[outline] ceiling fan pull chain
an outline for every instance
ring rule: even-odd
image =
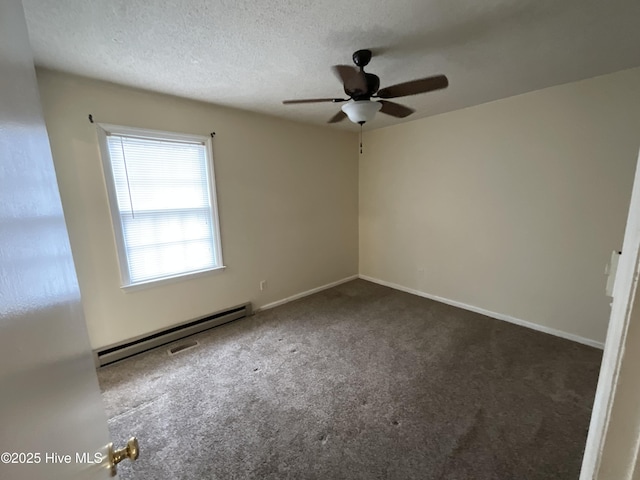
[[[363,125],[361,122],[360,127],[360,154],[364,153],[363,152],[362,147],[363,147],[362,142],[362,133]]]

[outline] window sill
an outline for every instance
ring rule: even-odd
[[[173,276],[136,283],[121,286],[121,288],[126,293],[134,291],[146,289],[166,284],[172,283],[204,276],[214,273],[225,271],[226,265],[214,268],[181,274]]]

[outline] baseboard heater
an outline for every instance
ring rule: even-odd
[[[146,351],[175,341],[183,338],[238,319],[252,315],[252,307],[250,302],[214,313],[161,330],[102,348],[93,352],[97,367],[101,367]]]

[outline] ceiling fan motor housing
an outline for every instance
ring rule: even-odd
[[[345,88],[345,93],[354,100],[358,101],[361,100],[367,100],[379,90],[380,80],[378,76],[374,74],[364,72],[367,87],[367,91],[358,90],[354,90]]]

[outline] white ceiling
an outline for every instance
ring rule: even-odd
[[[330,71],[331,64],[350,63],[353,50],[371,48],[375,55],[366,71],[380,75],[381,87],[439,73],[449,76],[449,89],[397,100],[418,111],[403,121],[379,113],[367,127],[375,128],[465,107],[550,86],[640,65],[640,1],[632,0],[296,0],[23,0],[37,65],[122,84],[322,125],[340,108],[332,103],[282,106],[282,99],[343,96],[341,85]],[[337,128],[357,128],[345,120]]]

